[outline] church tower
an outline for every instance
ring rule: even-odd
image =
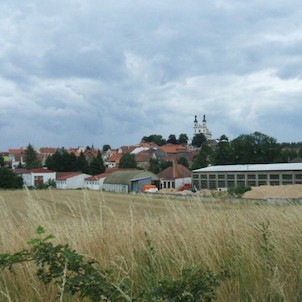
[[[208,130],[207,125],[206,118],[204,114],[203,117],[202,124],[199,124],[197,118],[196,114],[195,116],[194,123],[194,128],[193,126],[194,131],[193,136],[197,134],[203,133],[205,136],[207,140],[212,139],[212,135],[210,131]]]

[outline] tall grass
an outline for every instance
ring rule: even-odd
[[[196,265],[217,272],[223,267],[227,268],[233,276],[219,287],[218,301],[302,301],[302,206],[298,204],[290,204],[279,206],[251,203],[234,203],[229,200],[219,200],[205,201],[195,196],[185,201],[175,200],[170,197],[156,200],[151,197],[141,197],[141,203],[148,203],[150,211],[142,211],[137,205],[127,201],[122,206],[127,209],[128,215],[121,215],[106,201],[109,195],[99,192],[97,200],[92,200],[90,191],[77,191],[81,198],[79,203],[70,198],[59,204],[55,197],[51,197],[49,202],[40,197],[39,191],[24,191],[24,197],[22,201],[26,207],[20,212],[11,210],[5,199],[0,197],[0,253],[18,251],[26,247],[26,241],[34,236],[35,228],[40,225],[44,227],[46,231],[55,235],[57,243],[67,243],[78,252],[96,260],[101,268],[113,268],[117,282],[122,282],[129,287],[130,296],[134,296],[139,290],[151,288],[163,276],[177,276],[181,270],[192,265]],[[0,278],[0,301],[55,301],[55,288],[42,286],[37,280],[34,267],[30,264],[19,265],[15,274],[4,272]],[[152,203],[159,208],[152,212]]]

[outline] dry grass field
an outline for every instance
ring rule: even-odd
[[[267,205],[263,202],[259,203],[238,202],[230,200],[209,199],[204,200],[202,196],[188,196],[187,200],[173,200],[173,197],[154,198],[150,195],[130,195],[77,190],[65,191],[53,190],[25,191],[0,191],[0,253],[19,251],[27,246],[27,240],[34,237],[36,227],[42,225],[48,233],[55,234],[55,243],[67,243],[74,249],[88,258],[95,258],[102,268],[114,268],[114,273],[119,283],[127,279],[130,286],[130,300],[140,288],[150,287],[146,266],[151,257],[147,249],[152,245],[153,278],[159,279],[165,276],[177,276],[182,269],[192,265],[197,265],[217,272],[224,267],[230,271],[232,278],[223,282],[218,291],[218,301],[302,301],[302,206],[298,204],[274,205]],[[42,286],[35,276],[35,268],[29,264],[19,265],[16,274],[2,271],[0,279],[0,301],[55,301],[55,288]]]

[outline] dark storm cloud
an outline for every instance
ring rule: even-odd
[[[1,148],[15,147],[30,142],[36,145],[85,145],[109,143],[116,146],[138,142],[142,136],[157,132],[167,137],[171,133],[186,133],[192,137],[192,119],[196,113],[200,118],[205,113],[208,118],[208,125],[216,138],[224,134],[231,137],[247,132],[259,131],[276,136],[280,140],[299,140],[299,129],[302,125],[296,114],[302,110],[301,61],[302,28],[301,5],[297,0],[283,1],[256,1],[247,2],[218,0],[204,3],[194,0],[176,2],[171,0],[165,1],[76,1],[66,0],[59,2],[52,0],[42,1],[30,0],[25,2],[10,1],[3,4],[0,13],[0,27],[3,33],[0,38],[0,101],[1,129],[6,128],[1,134]],[[277,115],[283,122],[278,124]],[[288,126],[281,128],[285,121]]]

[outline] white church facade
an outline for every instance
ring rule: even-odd
[[[195,114],[194,124],[194,128],[193,126],[194,131],[193,136],[200,133],[204,134],[207,140],[211,140],[212,138],[212,134],[207,127],[207,124],[205,115],[203,115],[203,119],[201,124],[198,123],[197,117]]]

